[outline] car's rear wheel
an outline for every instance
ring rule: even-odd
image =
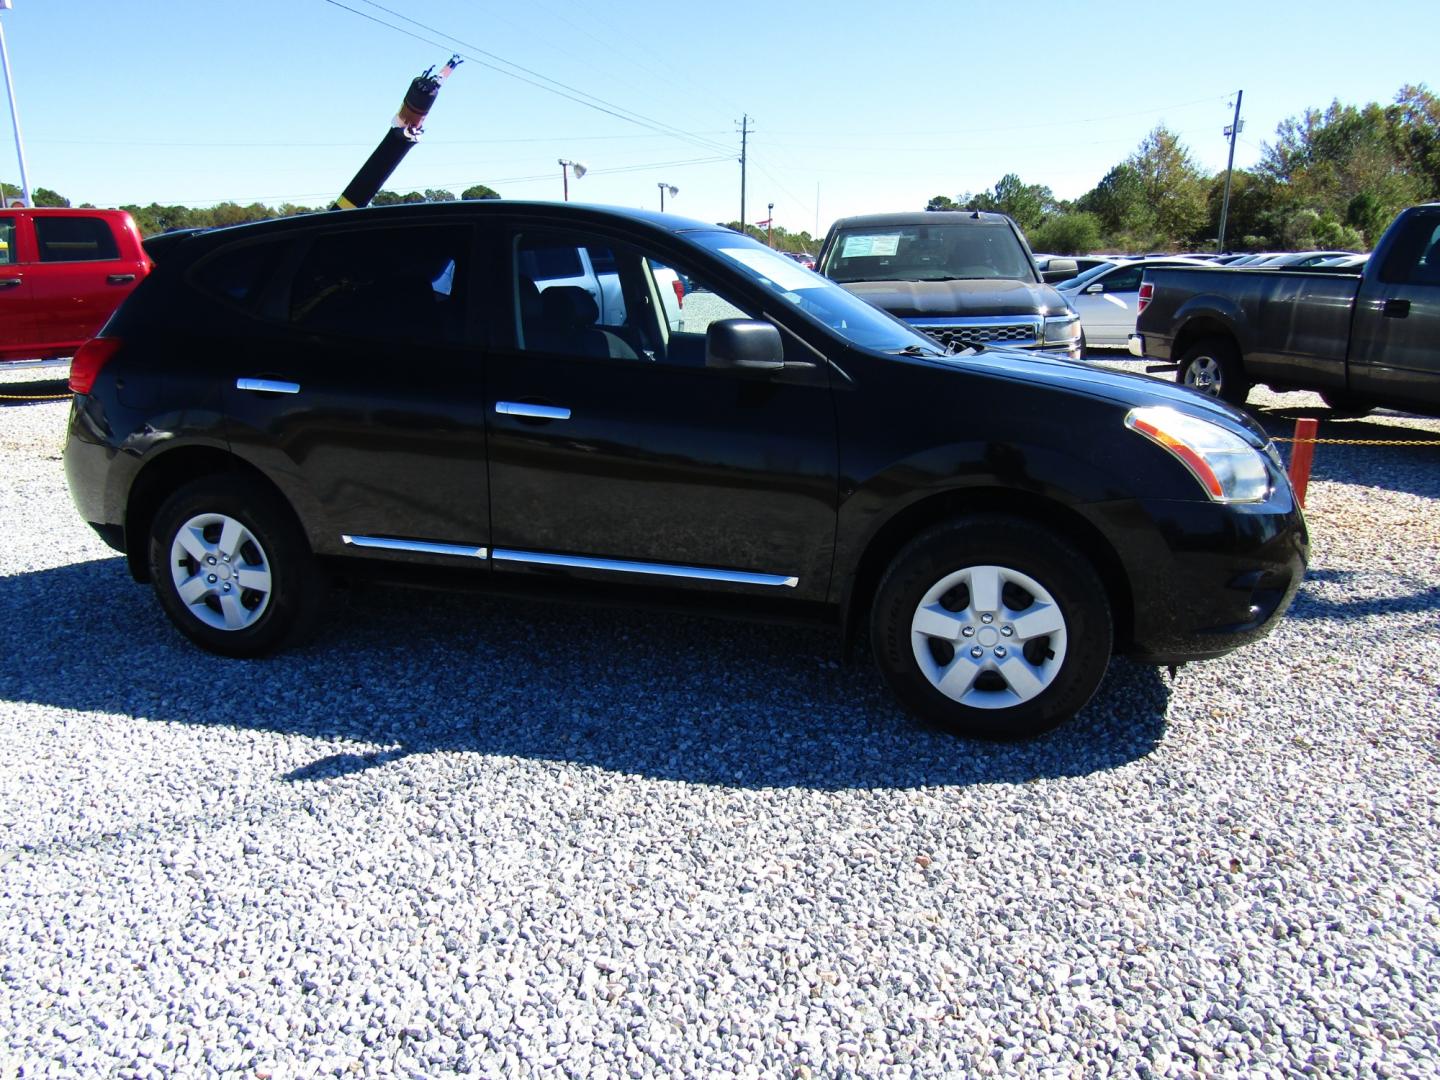
[[[1019,738],[1045,731],[1069,719],[1089,701],[1105,672],[1111,651],[1112,621],[1106,590],[1087,558],[1052,532],[1022,519],[996,515],[978,515],[935,526],[920,534],[896,556],[877,589],[871,620],[872,643],[881,672],[902,702],[919,716],[957,734],[1000,739]]]
[[[1238,406],[1245,404],[1253,384],[1245,376],[1240,358],[1233,345],[1221,338],[1208,338],[1195,343],[1181,357],[1177,381],[1190,388]]]
[[[174,492],[161,506],[152,523],[149,555],[152,584],[168,617],[188,638],[210,651],[235,658],[264,655],[303,637],[315,626],[322,608],[325,583],[317,572],[309,546],[288,507],[262,484],[239,477],[211,476],[196,480]]]

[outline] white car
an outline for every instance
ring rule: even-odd
[[[1138,291],[1146,267],[1196,265],[1200,260],[1181,257],[1131,260],[1092,270],[1055,287],[1080,316],[1085,347],[1125,348],[1136,324]]]

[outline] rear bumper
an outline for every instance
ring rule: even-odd
[[[1143,338],[1137,334],[1131,334],[1128,339],[1127,347],[1130,354],[1138,358],[1144,356]]]

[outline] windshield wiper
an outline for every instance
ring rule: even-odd
[[[942,356],[950,355],[943,348],[936,346],[929,347],[911,344],[896,350],[890,350],[892,354],[910,356]]]

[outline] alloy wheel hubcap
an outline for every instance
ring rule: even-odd
[[[1201,392],[1214,396],[1219,396],[1222,384],[1220,364],[1213,357],[1199,357],[1188,366],[1185,375],[1185,384]]]
[[[254,624],[267,609],[272,593],[272,571],[265,552],[252,532],[237,520],[226,515],[213,513],[194,516],[182,525],[173,539],[170,561],[172,580],[178,595],[194,617],[212,628],[224,631],[240,631]]]
[[[937,690],[963,705],[986,709],[1002,709],[1025,703],[1043,692],[1056,678],[1065,658],[1067,629],[1065,616],[1049,591],[1027,575],[1003,566],[983,565],[956,570],[936,582],[922,597],[912,618],[912,649],[920,670]]]

